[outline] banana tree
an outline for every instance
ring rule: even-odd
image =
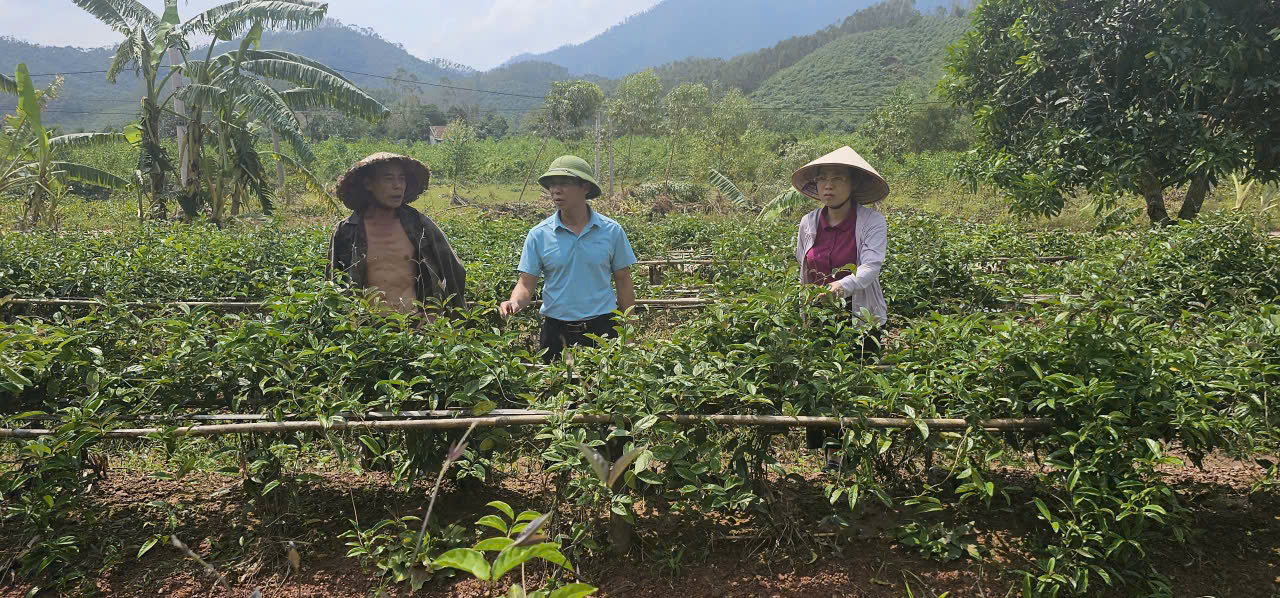
[[[144,82],[145,90],[141,100],[139,120],[135,127],[139,135],[137,169],[148,180],[152,217],[163,217],[166,212],[164,190],[166,175],[174,171],[174,166],[161,142],[161,119],[171,100],[162,92],[174,71],[161,75],[165,53],[170,46],[183,45],[185,41],[177,30],[179,24],[176,0],[167,0],[164,14],[160,17],[136,0],[73,0],[73,2],[125,37],[116,50],[106,76],[108,82],[115,83],[121,72],[132,67],[138,77]]]
[[[216,40],[229,40],[245,32],[238,49],[214,57],[212,43],[204,60],[194,60],[184,52],[184,62],[178,69],[192,81],[181,89],[177,96],[194,109],[188,116],[188,153],[198,165],[198,151],[205,134],[212,134],[216,149],[216,166],[206,182],[194,181],[180,198],[185,208],[199,206],[202,190],[207,189],[214,220],[221,222],[226,218],[229,192],[234,190],[236,177],[248,172],[244,158],[249,156],[242,133],[264,127],[289,143],[304,165],[314,159],[295,111],[322,107],[378,123],[390,110],[334,70],[317,61],[290,52],[258,49],[262,33],[268,27],[300,28],[314,26],[323,18],[324,6],[309,2],[235,2],[209,10],[182,26],[190,33],[212,34]],[[255,193],[268,209],[267,185],[254,185]],[[295,86],[279,92],[270,82]]]
[[[228,195],[251,179],[252,159],[242,135],[261,126],[287,140],[305,164],[310,158],[295,110],[323,107],[376,122],[390,112],[334,70],[312,59],[286,52],[257,49],[263,29],[299,30],[320,25],[328,8],[325,3],[302,0],[238,0],[213,7],[183,22],[178,17],[176,0],[166,0],[164,16],[157,16],[137,0],[73,0],[77,5],[127,36],[116,56],[122,67],[136,65],[144,79],[158,77],[164,52],[175,49],[181,61],[155,85],[148,85],[144,107],[155,107],[140,120],[143,136],[158,141],[140,157],[140,169],[152,174],[154,196],[170,166],[159,144],[159,115],[170,111],[170,102],[177,98],[187,105],[186,113],[177,116],[186,125],[180,152],[184,174],[178,199],[187,215],[192,217],[203,203],[211,206],[216,221],[225,220]],[[245,37],[237,51],[213,56],[218,41],[228,41],[244,33]],[[190,39],[213,36],[202,61],[192,56]],[[216,145],[216,160],[208,162],[211,172],[205,172],[202,150],[207,138]],[[166,77],[178,77],[179,89],[168,97],[161,96]],[[272,79],[298,86],[285,91],[277,91],[264,79]],[[259,194],[265,209],[271,198]],[[249,185],[257,190],[267,191],[267,186]]]
[[[18,228],[25,230],[34,229],[42,223],[56,224],[56,200],[65,190],[65,183],[72,181],[114,189],[124,189],[130,186],[129,181],[115,175],[90,166],[55,159],[59,151],[67,149],[127,143],[127,136],[117,133],[84,133],[51,137],[42,124],[40,94],[35,88],[26,65],[18,64],[14,78],[12,87],[6,81],[0,87],[0,91],[11,92],[18,96],[17,114],[8,117],[5,132],[11,142],[1,158],[5,166],[0,172],[0,192],[17,191],[26,193],[26,201]]]

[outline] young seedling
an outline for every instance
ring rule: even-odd
[[[606,487],[610,495],[613,495],[616,482],[632,463],[645,451],[648,447],[638,447],[626,453],[615,462],[611,464],[606,457],[594,449],[580,442],[577,446],[591,466],[597,477]],[[616,512],[610,509],[610,534],[613,550],[619,554],[625,554],[630,551],[633,535],[631,528],[627,520]]]
[[[630,465],[642,454],[648,447],[638,447],[620,457],[617,461],[611,464],[606,457],[591,447],[579,442],[578,447],[600,480],[612,492],[616,482]]]

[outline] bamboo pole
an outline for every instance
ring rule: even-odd
[[[633,266],[652,266],[675,265],[712,265],[718,263],[728,263],[742,261],[731,259],[722,260],[704,259],[669,259],[641,260],[634,263]]]
[[[113,304],[97,299],[43,298],[20,298],[6,299],[0,298],[0,308],[6,305],[21,306],[71,307],[103,307],[113,305],[124,307],[143,307],[154,308],[175,307],[204,308],[216,311],[255,311],[266,309],[266,302],[177,301],[173,302],[140,302],[132,301]],[[712,303],[711,299],[693,298],[676,298],[674,299],[637,299],[635,305],[650,308],[667,308],[698,307]],[[540,301],[534,301],[533,305],[540,305]]]
[[[286,415],[278,419],[274,416],[265,414],[171,414],[149,415],[138,414],[113,416],[114,421],[127,421],[183,422],[187,421],[206,422],[303,421],[302,416],[294,415]],[[377,411],[360,414],[343,412],[333,416],[355,421],[368,420],[415,419],[436,419],[456,417],[468,413],[467,409],[456,408],[441,410],[409,410],[397,412]],[[551,415],[553,411],[541,410],[509,409],[494,409],[488,414],[497,415]],[[26,421],[61,421],[59,417],[51,415],[33,415],[11,419]]]
[[[1034,261],[1044,263],[1053,263],[1082,260],[1081,256],[1068,255],[1061,255],[1059,256],[1039,256],[1017,257],[1006,257],[1008,256],[979,258],[975,260],[981,263],[986,262],[1030,261]]]
[[[623,416],[611,414],[583,414],[568,416],[549,414],[505,415],[443,419],[333,421],[327,426],[318,421],[260,422],[188,426],[173,428],[128,428],[102,431],[105,438],[136,438],[159,434],[183,436],[209,437],[230,434],[257,434],[287,432],[316,432],[354,430],[436,430],[465,429],[471,427],[511,427],[544,425],[558,420],[571,424],[593,424],[614,423]],[[966,420],[953,418],[931,418],[921,419],[882,417],[867,418],[800,416],[724,415],[668,414],[659,418],[683,426],[712,424],[734,427],[757,426],[843,428],[912,428],[921,423],[933,430],[966,430],[971,425]],[[979,421],[977,426],[992,432],[1040,431],[1053,427],[1053,420],[1044,418],[1004,418]],[[53,429],[0,429],[0,439],[36,438],[53,434]]]
[[[165,302],[143,302],[131,301],[114,304],[95,299],[46,298],[41,299],[13,298],[15,299],[0,299],[0,305],[67,307],[84,307],[117,305],[124,307],[149,307],[153,308],[174,307],[205,308],[217,311],[255,311],[263,309],[266,304],[262,302],[187,301]]]

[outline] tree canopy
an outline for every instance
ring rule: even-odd
[[[1113,205],[1122,193],[1137,193],[1145,199],[1149,217],[1158,223],[1169,220],[1162,195],[1166,188],[1191,183],[1179,217],[1194,218],[1209,184],[1227,173],[1242,170],[1251,179],[1276,180],[1280,172],[1280,0],[986,0],[973,14],[973,30],[952,48],[945,87],[951,98],[974,113],[980,145],[969,168],[971,178],[989,180],[1008,193],[1014,213],[1050,217],[1062,212],[1067,195],[1083,190],[1095,196],[1101,206]]]

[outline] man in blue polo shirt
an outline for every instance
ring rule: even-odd
[[[617,222],[593,210],[586,201],[602,194],[590,166],[581,158],[565,155],[554,160],[546,173],[538,180],[549,192],[558,212],[531,228],[526,238],[519,266],[519,279],[508,300],[500,305],[500,314],[507,317],[530,305],[539,279],[545,278],[541,310],[544,320],[540,335],[540,347],[547,350],[543,360],[549,362],[557,358],[566,346],[590,344],[587,334],[615,337],[614,309],[625,311],[634,305],[634,287],[629,268],[637,261],[625,233]]]

